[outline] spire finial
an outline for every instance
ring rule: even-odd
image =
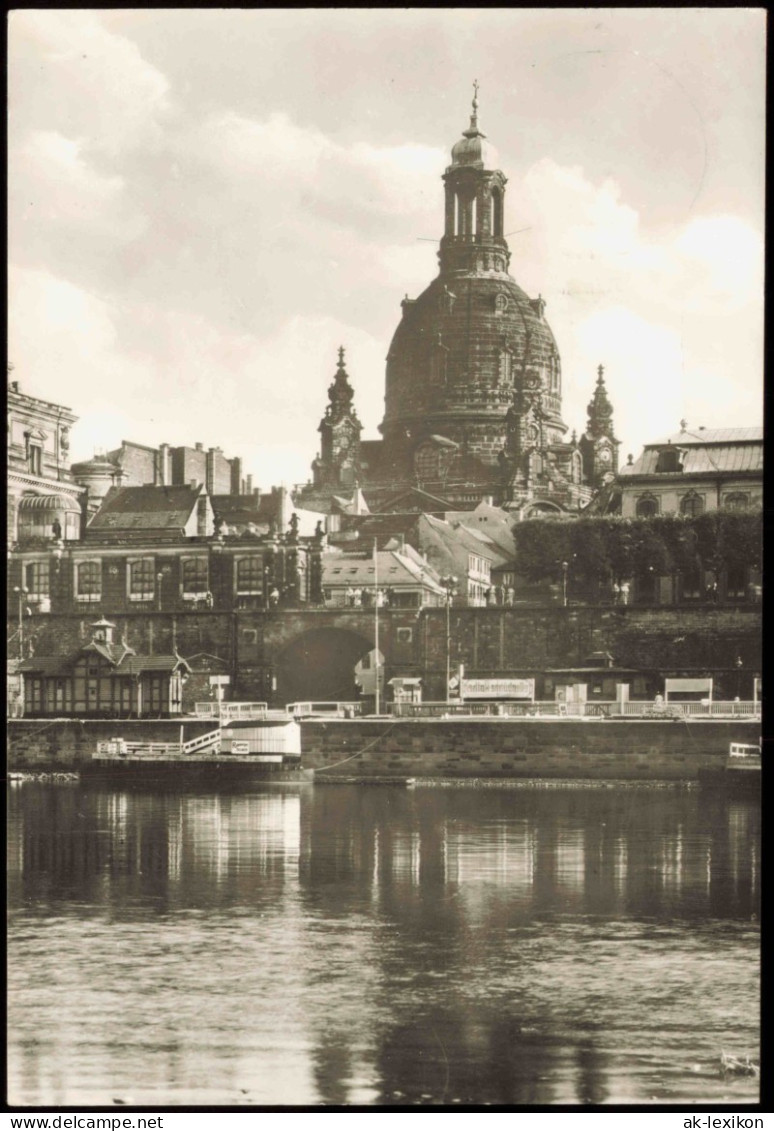
[[[345,351],[343,346],[340,346],[338,351],[339,363],[339,368],[344,368],[344,357]]]
[[[477,126],[478,95],[479,85],[478,81],[476,78],[473,83],[474,93],[472,103],[471,128]]]
[[[598,367],[598,380],[601,384],[604,378],[604,367],[601,363]]]

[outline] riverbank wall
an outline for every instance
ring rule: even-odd
[[[546,721],[526,719],[384,720],[341,721],[304,720],[301,724],[302,765],[315,771],[315,778],[454,777],[663,780],[698,780],[700,773],[723,768],[731,742],[759,743],[760,723],[756,721],[726,721],[567,719]]]
[[[47,719],[31,720],[20,719],[7,721],[7,770],[15,771],[53,772],[58,771],[77,771],[84,765],[90,763],[99,743],[119,736],[128,742],[149,743],[176,743],[180,741],[182,727],[184,741],[188,741],[210,732],[215,728],[211,720],[140,720]]]
[[[731,742],[756,743],[760,736],[759,721],[726,721],[570,719],[545,720],[525,719],[381,719],[369,720],[305,720],[301,722],[302,766],[320,778],[379,778],[432,777],[669,780],[698,780],[700,773],[723,768]],[[191,740],[212,730],[212,722],[204,720],[43,720],[9,720],[7,770],[47,772],[77,771],[90,762],[99,742],[120,736],[129,742],[175,742]]]

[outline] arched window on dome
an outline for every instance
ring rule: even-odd
[[[502,190],[496,186],[492,190],[492,234],[496,237],[502,237],[503,233],[503,197]]]
[[[431,480],[439,478],[440,470],[440,451],[432,444],[422,444],[415,453],[414,462],[415,470],[418,480]]]

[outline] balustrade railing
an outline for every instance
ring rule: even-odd
[[[399,718],[501,717],[510,718],[656,718],[754,718],[760,716],[760,707],[752,701],[720,701],[708,703],[692,702],[688,703],[640,701],[600,701],[580,703],[560,703],[553,701],[464,703],[439,701],[416,704],[390,704],[392,715]]]

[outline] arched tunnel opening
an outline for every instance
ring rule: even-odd
[[[326,628],[308,631],[288,645],[279,655],[276,665],[278,698],[284,703],[310,700],[331,701],[346,701],[358,698],[358,689],[355,682],[355,665],[374,647],[365,637],[340,629]]]

